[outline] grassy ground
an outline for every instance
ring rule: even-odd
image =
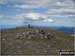
[[[74,37],[69,35],[62,32],[56,31],[54,30],[42,29],[50,33],[55,34],[56,38],[48,40],[49,39],[34,39],[36,38],[29,39],[21,38],[20,36],[20,38],[15,35],[22,33],[26,31],[26,32],[32,30],[37,30],[37,28],[30,28],[32,29],[26,28],[16,28],[14,29],[10,29],[5,31],[1,31],[1,48],[2,54],[7,55],[54,55],[59,54],[57,50],[59,49],[63,49],[68,50],[66,49],[74,50],[74,45],[73,47],[74,41]],[[3,40],[4,39],[6,40]]]

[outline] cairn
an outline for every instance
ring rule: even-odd
[[[29,39],[32,38],[40,39],[38,38],[46,39],[50,39],[55,38],[55,35],[52,34],[47,32],[48,31],[46,31],[42,29],[38,30],[29,30],[28,32],[24,32],[21,37]],[[30,24],[29,27],[27,28],[30,28]],[[19,35],[19,37],[20,37],[20,36]]]

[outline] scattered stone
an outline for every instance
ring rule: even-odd
[[[21,53],[20,49],[18,52]]]
[[[9,45],[10,45],[14,44],[10,42]]]
[[[16,40],[17,43],[22,43],[22,41],[20,40]]]
[[[48,45],[48,48],[50,48],[50,45]]]
[[[14,54],[16,55],[18,53],[15,52]]]
[[[5,41],[4,37],[2,40]]]
[[[37,47],[40,48],[40,46]]]
[[[29,31],[25,34],[30,34],[30,31]]]
[[[17,50],[18,49],[22,48],[22,46],[17,46]]]
[[[28,39],[31,39],[32,38],[30,34],[28,37]]]
[[[39,33],[38,29],[37,31],[36,29],[36,33]]]
[[[25,32],[24,32],[23,35],[27,33]]]
[[[7,55],[10,56],[12,55]]]
[[[46,49],[44,52],[47,53]]]

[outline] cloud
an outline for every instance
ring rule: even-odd
[[[39,13],[28,13],[30,14],[25,14],[25,17],[30,18],[33,20],[39,20],[41,18],[46,18],[46,16]]]
[[[43,20],[47,18],[47,16],[39,13],[31,12],[29,13],[23,13],[15,15],[7,16],[5,16],[5,18],[10,19],[14,19],[18,21],[20,23],[26,23],[38,21]]]
[[[47,22],[53,23],[55,21],[52,19],[45,19],[44,22],[46,22],[49,23]]]
[[[24,23],[28,23],[38,21],[51,22],[49,23],[55,22],[51,19],[50,18],[49,20],[50,16],[41,14],[39,13],[31,12],[29,13],[25,13],[14,15],[9,16],[5,16],[5,18],[14,19],[19,23],[23,24]]]
[[[19,14],[17,14],[13,16],[14,15],[10,16],[6,16],[5,18],[10,18],[15,19],[20,23],[24,23],[33,22],[39,20],[43,20],[45,22],[53,22],[53,20],[48,18],[59,17],[61,18],[62,17],[66,18],[75,16],[74,13],[75,15],[74,9],[74,5],[73,0],[62,0],[64,1],[58,0],[0,0],[0,4],[8,4],[9,6],[9,2],[12,6],[13,7],[15,7],[11,9],[14,10],[12,9],[16,10],[18,13],[19,11],[23,13]],[[33,9],[36,8],[38,9],[41,8],[45,9],[45,13],[43,14],[41,14],[38,10],[37,14],[36,11],[35,13]],[[26,9],[30,9],[30,10],[26,12],[25,8]],[[30,12],[31,8],[33,11],[33,12]],[[14,3],[13,5],[11,4]],[[8,7],[10,8],[11,6]],[[23,12],[22,10],[23,8]],[[1,15],[0,17],[2,17]]]
[[[74,8],[74,4],[73,0],[65,0],[62,2],[59,1],[61,0],[24,0],[18,1],[19,0],[13,2],[20,2],[25,3],[21,5],[17,4],[13,6],[15,7],[22,8],[43,8],[47,9],[53,7],[72,7],[73,6]]]
[[[22,11],[20,9],[16,9],[17,13],[18,12]]]
[[[39,13],[35,13],[34,12],[25,14],[24,13],[19,15],[14,16],[19,19],[18,20],[25,23],[26,21],[26,23],[29,22],[27,23],[32,22],[39,20],[42,20],[46,18],[46,16]]]
[[[15,8],[26,8],[24,9],[29,8],[29,9],[32,8],[41,8],[35,5],[14,5]]]
[[[0,19],[4,18],[3,17],[3,15],[0,15]]]
[[[61,17],[66,18],[71,18],[75,16],[75,15],[67,15],[55,14],[56,15],[48,14],[43,14],[32,12],[28,13],[23,13],[15,15],[7,16],[4,17],[10,19],[15,19],[18,23],[22,24],[27,23],[38,21],[48,22],[53,23],[55,21],[53,19],[49,19],[55,17],[63,18]],[[0,17],[2,17],[1,15]]]
[[[38,13],[32,12],[30,13],[24,14],[26,13],[20,14],[15,16],[15,20],[16,18],[19,22],[23,23],[27,23],[31,22],[40,21],[41,19],[41,21],[53,23],[55,21],[52,19],[48,19],[51,17],[49,16]]]
[[[8,3],[7,0],[0,0],[0,4],[7,4]]]
[[[46,12],[46,13],[51,14],[66,14],[67,13],[68,14],[75,13],[74,9],[65,8],[61,8],[59,9],[48,9]]]
[[[74,13],[74,4],[73,0],[62,0],[64,1],[60,0],[0,0],[1,3],[10,3],[12,4],[14,1],[15,4],[11,7],[18,8],[19,8],[17,11],[19,11],[20,7],[21,8],[24,9],[31,9],[35,8],[39,9],[40,8],[44,8],[46,11],[46,13],[51,14],[59,14],[57,13],[62,14],[60,13],[65,14],[69,14]],[[60,8],[58,9],[53,9],[55,8]],[[22,4],[19,4],[20,3]],[[12,2],[12,3],[11,3],[11,2]]]
[[[44,8],[46,12],[45,14],[54,15],[54,16],[57,15],[59,17],[67,17],[63,15],[71,15],[75,14],[74,8],[74,4],[73,0],[63,0],[61,3],[61,0],[23,0],[21,1],[16,1],[19,2],[24,2],[24,4],[20,5],[21,4],[16,4],[12,7],[17,8],[29,9],[38,8],[36,9],[43,8]],[[58,8],[58,9],[57,10],[57,8]],[[51,17],[52,17],[52,16],[51,15]]]
[[[63,0],[61,3],[61,0],[0,0],[0,4],[6,4],[11,2],[18,3],[23,3],[25,5],[17,5],[19,4],[15,5],[15,7],[26,8],[32,8],[30,7],[35,8],[41,8],[39,7],[45,8],[49,8],[53,6],[57,6],[55,7],[59,6],[63,7],[64,6],[74,6],[74,4],[73,0]]]
[[[53,18],[53,17],[57,18],[61,18],[59,19],[64,18],[73,18],[74,20],[75,15],[67,15],[55,14],[53,15],[47,14],[47,16]]]

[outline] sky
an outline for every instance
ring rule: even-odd
[[[74,27],[75,13],[75,12],[74,8],[75,10],[75,4],[74,6],[75,0],[0,0],[1,11],[0,9],[1,13],[0,14],[0,19],[1,25],[24,25],[29,24],[39,26],[63,26],[70,27]]]

